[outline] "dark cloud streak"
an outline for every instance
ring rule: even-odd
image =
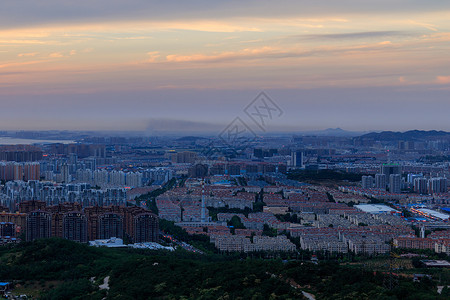
[[[147,0],[130,0],[126,1],[120,0],[75,1],[55,0],[18,0],[14,1],[2,1],[0,5],[0,29],[25,28],[32,26],[43,26],[55,24],[70,24],[111,21],[131,21],[184,20],[241,18],[281,18],[290,17],[313,18],[319,16],[328,16],[335,17],[340,15],[359,14],[402,13],[416,13],[421,14],[431,11],[444,11],[450,9],[450,2],[413,0],[381,0],[369,2],[358,0],[326,1],[315,2],[294,0],[283,1],[283,5],[274,1],[251,0],[247,1],[233,0],[228,1],[216,0],[165,1]]]

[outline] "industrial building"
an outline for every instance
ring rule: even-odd
[[[400,212],[388,206],[379,204],[359,204],[361,205],[356,205],[354,206],[355,208],[367,213],[374,214],[387,213],[396,212]]]

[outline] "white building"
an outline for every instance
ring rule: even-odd
[[[109,239],[99,240],[89,241],[89,245],[91,246],[98,247],[119,248],[127,247],[127,245],[124,245],[122,239],[114,237],[112,237]]]
[[[126,176],[124,172],[122,171],[113,171],[108,175],[110,175],[110,179],[109,182],[111,185],[118,186],[124,186],[126,182]]]
[[[127,173],[126,174],[126,185],[130,187],[142,187],[142,179],[143,177],[141,173],[139,172],[129,172]]]
[[[105,170],[96,170],[93,175],[94,177],[94,184],[100,186],[108,183],[109,181],[109,175],[107,171]]]

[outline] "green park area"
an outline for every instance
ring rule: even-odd
[[[393,275],[386,269],[387,258],[356,258],[351,262],[337,258],[324,259],[320,256],[317,264],[308,259],[284,259],[279,256],[265,257],[236,254],[223,255],[213,254],[200,255],[181,250],[175,252],[127,249],[95,248],[65,240],[53,238],[31,242],[25,242],[13,247],[0,247],[0,281],[12,282],[12,293],[17,294],[24,294],[41,299],[302,299],[304,291],[312,294],[318,299],[449,299],[449,290],[445,287],[439,295],[436,287],[448,280],[449,270],[431,270],[418,268],[407,262]],[[432,278],[425,278],[420,282],[413,282],[412,273],[433,273]],[[109,278],[108,289],[100,288],[107,276]],[[394,285],[386,285],[394,275]]]

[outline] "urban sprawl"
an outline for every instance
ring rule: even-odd
[[[340,136],[292,136],[262,137],[251,141],[241,148],[230,147],[215,138],[186,137],[172,138],[72,136],[73,142],[26,145],[0,145],[0,244],[16,243],[43,238],[58,237],[97,246],[174,248],[164,246],[168,234],[159,229],[158,220],[171,221],[191,235],[205,235],[219,252],[295,252],[300,249],[323,253],[386,254],[394,247],[432,250],[450,255],[450,195],[448,191],[450,136],[437,132],[418,138],[412,138],[406,134],[398,137],[371,134],[354,137]],[[186,250],[199,251],[185,243],[180,243]]]

